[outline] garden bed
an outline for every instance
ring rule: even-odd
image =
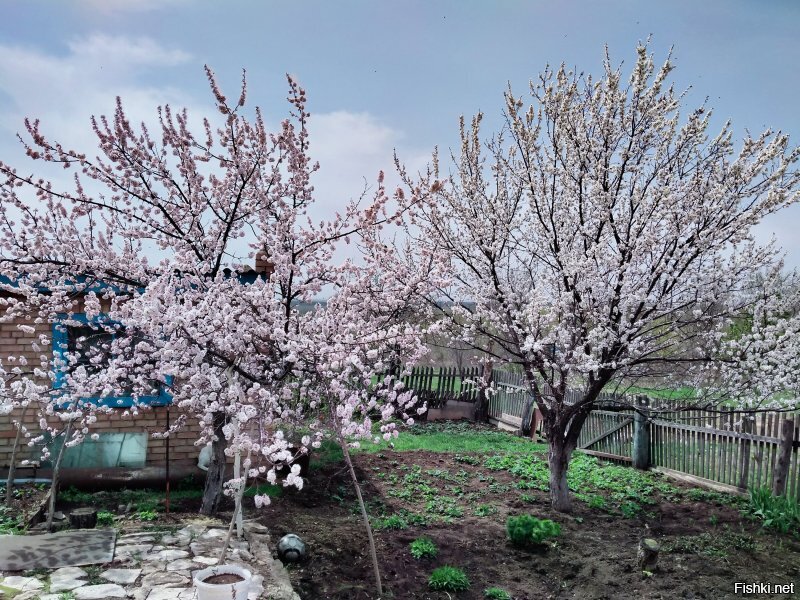
[[[660,476],[641,473],[625,467],[601,465],[594,459],[581,455],[572,466],[571,485],[581,492],[570,517],[551,511],[542,478],[546,476],[541,446],[495,437],[503,434],[481,430],[470,432],[462,426],[431,426],[431,446],[441,445],[441,436],[449,436],[456,452],[400,451],[359,452],[354,458],[372,514],[385,588],[393,598],[482,599],[486,588],[500,587],[516,599],[563,598],[731,598],[735,581],[789,583],[800,579],[800,545],[792,536],[772,534],[741,514],[743,500],[670,482]],[[293,584],[304,599],[366,599],[375,597],[366,540],[351,485],[342,464],[333,458],[313,469],[303,491],[283,493],[262,515],[262,522],[271,528],[275,539],[288,532],[299,534],[309,545],[307,561],[289,568]],[[560,522],[563,532],[543,549],[534,552],[513,548],[505,538],[506,517],[526,513]],[[471,583],[469,590],[456,593],[430,591],[427,583],[433,568],[449,564],[464,569]],[[658,569],[650,576],[635,567],[638,541],[644,536],[656,538],[663,547]],[[439,550],[436,558],[419,560],[411,556],[409,544],[420,537],[429,537]],[[416,435],[397,447],[424,446],[424,432]],[[483,452],[475,450],[482,437],[487,444]]]
[[[416,427],[395,441],[395,448],[371,447],[353,454],[374,527],[387,599],[482,599],[487,588],[503,588],[515,599],[731,598],[735,582],[791,583],[800,580],[800,545],[796,536],[771,533],[743,514],[747,500],[672,482],[661,476],[603,463],[582,454],[575,457],[569,473],[575,506],[572,515],[557,514],[549,508],[545,446],[485,427],[440,423]],[[308,559],[288,568],[294,586],[303,599],[375,599],[372,571],[363,527],[352,487],[337,447],[327,446],[317,453],[303,491],[261,485],[248,491],[275,495],[271,506],[257,511],[246,501],[247,518],[257,518],[270,529],[273,543],[286,533],[298,533],[308,545]],[[202,482],[187,482],[172,489],[171,515],[166,515],[162,491],[112,490],[92,492],[64,489],[59,497],[59,510],[89,505],[98,508],[104,526],[171,532],[199,510]],[[542,546],[519,550],[507,541],[505,526],[508,516],[524,514],[557,521],[562,532]],[[433,570],[446,564],[465,570],[471,587],[461,592],[432,591],[427,582]],[[654,537],[662,546],[658,569],[648,576],[636,567],[636,548],[642,537]],[[436,557],[415,559],[409,545],[420,538],[429,538],[436,548]],[[43,492],[42,486],[27,486],[20,498]],[[226,499],[224,508],[228,515],[232,504]]]

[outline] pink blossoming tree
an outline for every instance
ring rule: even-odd
[[[309,211],[315,199],[310,177],[318,167],[310,159],[305,92],[289,78],[291,115],[270,133],[258,108],[250,119],[244,113],[246,85],[234,104],[223,96],[211,71],[206,70],[222,121],[216,127],[206,118],[201,136],[192,132],[188,112],[159,107],[157,134],[130,122],[119,99],[113,116],[91,120],[101,151],[95,159],[45,138],[38,121],[25,121],[29,139],[20,137],[31,159],[58,164],[75,173],[71,190],[0,163],[0,272],[6,279],[5,321],[66,325],[77,324],[75,314],[106,341],[83,352],[42,353],[37,370],[17,372],[17,390],[35,389],[42,417],[69,413],[70,445],[86,436],[98,411],[120,411],[96,401],[125,394],[141,399],[166,386],[181,414],[171,431],[194,419],[202,424],[200,443],[214,443],[201,512],[215,513],[223,486],[227,458],[239,452],[247,477],[262,475],[274,483],[278,467],[288,464],[330,435],[345,448],[364,440],[397,435],[395,417],[411,422],[417,406],[389,366],[416,360],[423,351],[419,326],[405,320],[414,303],[438,278],[436,260],[402,259],[406,254],[383,239],[382,229],[401,224],[410,204],[400,195],[390,200],[381,179],[370,202],[345,204],[333,220],[313,223]],[[360,249],[360,260],[334,260],[338,243],[351,241]],[[297,303],[311,303],[323,293],[330,296],[325,306],[302,312]],[[303,487],[296,465],[283,483]],[[53,342],[43,333],[39,350]],[[256,274],[247,267],[255,262],[263,267]],[[229,485],[240,490],[245,478]],[[130,413],[147,409],[135,403]]]
[[[461,147],[446,185],[413,210],[420,227],[419,248],[449,256],[454,284],[439,291],[456,306],[441,315],[453,339],[520,366],[541,413],[549,447],[551,505],[560,512],[570,510],[567,477],[568,464],[584,423],[602,390],[644,381],[649,385],[691,385],[703,393],[703,405],[727,397],[761,406],[796,402],[798,346],[796,310],[786,310],[792,295],[784,293],[778,249],[754,243],[753,229],[763,218],[798,200],[798,149],[790,147],[787,135],[767,131],[736,146],[728,122],[716,136],[709,136],[710,113],[705,106],[681,115],[681,96],[666,82],[674,64],[669,58],[659,69],[642,45],[627,82],[607,57],[600,79],[550,67],[531,83],[529,101],[509,90],[505,95],[505,127],[487,141],[480,136],[481,113],[468,126],[461,122]],[[423,190],[440,177],[437,155],[430,170],[422,179]],[[743,336],[732,336],[733,324],[750,321]],[[569,390],[578,390],[577,400],[569,400]]]

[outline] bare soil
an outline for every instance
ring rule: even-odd
[[[245,579],[239,575],[227,573],[229,574],[222,574],[210,576],[203,580],[203,583],[214,585],[237,584]]]
[[[734,597],[734,582],[796,583],[800,590],[800,544],[796,538],[768,533],[727,505],[665,498],[636,518],[627,518],[576,500],[573,513],[568,516],[551,511],[545,491],[514,489],[515,480],[506,472],[491,471],[497,492],[488,492],[483,467],[455,461],[454,455],[421,452],[360,454],[354,457],[373,514],[419,509],[421,498],[400,499],[390,496],[386,474],[418,466],[455,473],[464,470],[470,475],[462,487],[465,496],[471,492],[482,493],[480,502],[498,509],[493,515],[475,516],[475,503],[460,502],[464,515],[450,524],[440,523],[397,530],[385,529],[375,532],[386,599],[481,599],[485,588],[496,586],[507,590],[515,600],[550,599],[725,599]],[[312,470],[303,491],[286,493],[261,512],[261,522],[270,528],[275,540],[287,533],[296,533],[307,543],[308,557],[303,563],[287,565],[294,586],[304,600],[376,599],[365,533],[347,474],[339,464]],[[542,552],[517,550],[506,540],[505,521],[509,515],[523,513],[552,519],[562,524],[562,535]],[[432,592],[426,584],[431,571],[441,564],[462,567],[470,579],[471,589],[458,593]],[[656,571],[647,576],[636,568],[636,550],[641,537],[652,537],[673,551],[662,551]],[[440,551],[434,559],[415,560],[409,552],[409,543],[422,535],[433,539]],[[710,556],[703,551],[703,543],[711,540],[720,547]]]

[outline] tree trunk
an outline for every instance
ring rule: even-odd
[[[19,420],[17,424],[17,429],[10,459],[9,468],[6,486],[6,506],[11,507],[13,495],[13,484],[15,477],[17,454],[25,416],[29,405],[25,405],[22,410]]]
[[[69,437],[72,431],[73,422],[70,420],[67,425],[64,434],[64,440],[52,469],[51,485],[48,511],[46,525],[47,531],[53,532],[53,521],[59,485],[59,479],[60,467]]]
[[[567,448],[563,435],[556,435],[548,434],[548,462],[550,474],[549,487],[550,487],[551,505],[553,509],[559,512],[566,513],[571,512],[572,505],[567,482],[567,475],[571,451]]]
[[[247,485],[247,480],[248,468],[245,468],[240,485],[235,498],[235,506],[234,513],[231,519],[227,533],[219,559],[218,564],[224,564],[227,556],[227,550],[230,544],[233,530],[235,525],[239,528],[242,514],[242,501]],[[247,464],[249,464],[250,453],[248,456]]]
[[[212,516],[216,514],[223,494],[223,485],[225,480],[226,462],[225,450],[227,443],[222,430],[227,421],[226,415],[222,412],[216,412],[213,420],[215,438],[212,443],[212,453],[207,472],[200,513],[205,515]]]
[[[362,517],[367,534],[370,553],[378,596],[383,596],[382,585],[376,547],[372,530],[365,504],[362,495],[360,485],[358,482],[351,458],[346,440],[340,439],[339,441],[348,470],[355,489]]]
[[[473,415],[476,422],[489,422],[489,397],[486,391],[491,384],[492,379],[493,365],[493,361],[486,361],[483,366],[482,377],[482,381],[474,406],[474,411]]]
[[[641,570],[651,572],[656,569],[660,550],[660,546],[656,540],[649,538],[645,538],[640,541],[637,554],[637,564]]]
[[[69,515],[70,527],[74,529],[92,529],[96,527],[97,523],[97,518],[98,512],[96,508],[89,507],[74,509]]]

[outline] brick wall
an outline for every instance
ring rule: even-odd
[[[27,333],[19,329],[16,323],[0,323],[0,359],[7,371],[19,363],[9,361],[9,357],[25,356],[28,365],[20,367],[24,373],[32,373],[34,368],[40,366],[42,356],[50,360],[52,349],[48,346],[41,345],[41,351],[34,350],[32,343],[38,342],[39,335],[45,333],[49,339],[52,335],[51,325],[47,323],[37,324],[27,322],[36,329],[33,333]],[[137,416],[122,417],[123,409],[114,409],[110,414],[98,414],[98,421],[91,429],[92,433],[115,432],[144,432],[151,433],[163,431],[166,426],[167,407],[157,407],[149,410],[141,410]],[[200,448],[194,445],[200,428],[197,424],[192,424],[170,437],[170,464],[196,464]],[[16,409],[12,414],[0,416],[0,471],[9,466],[16,430],[13,421],[20,419],[21,409]],[[163,466],[166,459],[166,440],[153,438],[148,435],[146,459],[147,466]],[[23,438],[18,451],[17,465],[24,459],[37,460],[41,457],[41,447],[31,448]],[[34,437],[39,435],[38,415],[32,406],[27,412],[24,421]],[[177,415],[178,410],[174,408],[170,410],[173,422]]]
[[[92,433],[147,433],[146,466],[164,466],[166,459],[166,440],[154,438],[149,434],[163,432],[166,426],[167,407],[157,407],[152,409],[140,412],[138,416],[122,417],[123,409],[115,409],[109,414],[98,415],[98,422],[90,428]],[[199,428],[195,423],[170,436],[170,464],[196,464],[200,447],[193,445],[199,435]],[[17,409],[11,415],[0,417],[0,471],[9,466],[16,430],[12,422],[19,419],[22,409]],[[41,445],[29,447],[23,437],[18,452],[17,466],[23,459],[39,460],[41,455]],[[38,435],[39,429],[35,411],[29,409],[24,421],[34,436]],[[172,423],[175,419],[176,408],[170,410]]]

